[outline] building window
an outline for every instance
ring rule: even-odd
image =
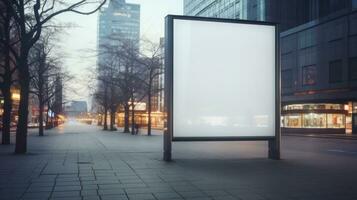
[[[350,58],[349,64],[349,68],[350,80],[357,80],[357,57],[353,57],[355,58]]]
[[[343,77],[343,73],[342,60],[337,60],[329,63],[329,82],[331,83],[335,83],[342,82]]]
[[[306,128],[326,128],[326,114],[322,114],[310,113],[308,114],[303,114],[303,127]]]
[[[345,128],[345,115],[341,114],[327,114],[327,124],[328,128]]]
[[[312,85],[316,84],[317,74],[317,70],[316,65],[309,65],[311,66],[307,66],[303,67],[303,85]]]
[[[287,105],[282,108],[282,127],[287,128],[321,128],[340,129],[346,127],[346,115],[345,104],[295,104],[291,105]]]
[[[292,81],[293,83],[292,76],[292,70],[285,70],[283,71],[282,72],[282,87],[285,88],[292,88],[292,84],[293,86]]]
[[[294,128],[301,128],[302,126],[302,118],[301,120],[302,116],[299,114],[295,114],[297,115],[292,114],[294,115],[287,115],[283,117],[283,127]]]

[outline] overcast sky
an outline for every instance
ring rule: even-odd
[[[71,14],[67,13],[60,16],[55,20],[62,23],[72,23],[76,25],[74,28],[67,29],[62,35],[62,41],[60,51],[62,51],[64,55],[64,65],[68,71],[70,71],[75,77],[74,83],[71,83],[72,89],[73,87],[77,94],[67,92],[68,100],[88,100],[90,99],[89,95],[90,93],[87,86],[89,74],[88,68],[95,67],[96,61],[96,57],[89,51],[96,49],[97,33],[97,19],[98,15],[97,13],[89,16],[83,16],[75,14]],[[164,33],[164,19],[167,14],[183,14],[183,0],[127,0],[128,3],[136,3],[141,5],[141,36],[156,42],[159,42],[160,37],[163,37]]]

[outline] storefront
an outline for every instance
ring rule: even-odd
[[[357,134],[357,102],[354,102],[352,105],[352,110],[353,110],[352,114],[351,125],[351,129],[353,134]]]
[[[163,129],[164,125],[164,113],[160,112],[152,112],[151,115],[151,122],[152,128],[157,129]],[[136,111],[135,114],[135,122],[141,126],[139,127],[147,127],[148,123],[148,113],[145,111]],[[120,127],[124,127],[124,113],[117,113],[117,126]],[[130,113],[129,119],[129,123],[131,123],[131,115]]]
[[[296,104],[283,106],[282,111],[282,120],[281,124],[283,133],[290,133],[321,134],[351,134],[353,125],[352,120],[353,103],[349,103],[347,104]]]

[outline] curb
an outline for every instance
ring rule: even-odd
[[[340,135],[342,136],[332,135],[314,135],[308,134],[310,135],[300,134],[282,134],[282,136],[286,136],[301,137],[319,138],[326,139],[334,139],[351,140],[357,140],[357,136],[346,136]]]

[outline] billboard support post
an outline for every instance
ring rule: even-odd
[[[164,127],[165,128],[164,133],[164,141],[163,139],[164,146],[164,150],[163,155],[164,161],[171,161],[172,157],[172,138],[173,122],[172,117],[173,117],[172,113],[173,107],[173,90],[172,92],[173,84],[173,30],[173,20],[168,19],[169,17],[165,21],[165,39],[166,37],[165,44],[165,58],[164,62],[165,66],[165,107],[165,111],[166,115]]]
[[[280,143],[281,139],[280,122],[280,114],[281,86],[279,36],[278,26],[276,23],[252,21],[197,17],[186,16],[168,15],[165,21],[165,103],[165,128],[163,136],[163,161],[172,161],[172,141],[268,141],[268,159],[280,160]],[[251,103],[251,99],[261,99],[262,93],[271,97],[267,106],[262,107],[251,110],[242,107],[232,115],[230,112],[227,118],[221,117],[218,113],[222,110],[212,110],[212,105],[217,102],[206,101],[206,105],[204,112],[211,112],[211,114],[200,115],[195,113],[202,113],[202,109],[196,109],[200,106],[191,106],[194,105],[202,105],[201,102],[197,103],[196,99],[204,98],[207,86],[202,84],[199,85],[201,90],[190,90],[195,84],[197,77],[189,76],[188,69],[200,69],[200,64],[208,58],[207,62],[213,57],[202,56],[196,56],[199,48],[193,48],[182,35],[189,36],[196,28],[202,32],[201,26],[192,26],[186,29],[182,29],[182,22],[187,20],[193,22],[201,22],[206,23],[217,22],[226,27],[231,28],[226,24],[239,24],[251,28],[257,25],[268,33],[260,37],[263,46],[260,50],[260,52],[255,49],[244,49],[243,53],[250,52],[255,58],[257,54],[265,56],[268,51],[271,55],[263,57],[269,64],[265,72],[271,75],[261,77],[261,82],[257,83],[238,73],[235,66],[229,65],[226,69],[231,70],[230,74],[221,73],[221,77],[230,77],[233,81],[231,74],[236,74],[240,76],[240,81],[246,81],[255,87],[249,89],[241,87],[245,90],[239,90],[234,98],[238,96],[243,99],[243,105],[256,105]],[[227,127],[226,122],[228,117],[235,120],[235,124],[231,123],[225,130],[227,134],[218,135],[215,129],[218,126],[223,125]],[[209,41],[206,36],[209,31],[204,34],[196,34],[195,46],[205,40]],[[265,66],[265,63],[259,65],[255,63],[249,66],[250,60],[242,64],[251,68],[243,68],[250,73],[255,73],[248,70],[256,66]],[[197,129],[197,125],[205,124],[212,128],[205,131],[201,129]],[[268,85],[268,89],[261,92],[257,92],[257,88],[262,85]],[[202,94],[197,98],[187,98],[193,95]],[[204,70],[209,69],[210,63],[206,63]],[[254,46],[243,41],[246,47]],[[244,119],[254,119],[247,123]],[[250,96],[254,90],[257,95]],[[189,56],[185,58],[176,55],[180,55]],[[177,40],[179,34],[182,40]],[[192,85],[188,80],[194,80]],[[226,87],[221,88],[231,88],[230,84]],[[222,48],[221,42],[217,45]],[[177,83],[185,83],[183,86]],[[183,45],[190,46],[188,49]],[[174,106],[174,95],[176,100]],[[232,32],[226,31],[224,34]],[[229,62],[234,63],[237,61],[230,61]],[[208,29],[203,28],[203,30],[212,30]],[[192,66],[190,63],[196,63]],[[273,42],[275,36],[275,44]],[[174,61],[174,53],[176,56]],[[216,79],[214,77],[209,80]],[[248,134],[252,132],[256,134]],[[217,71],[214,71],[216,76]],[[193,59],[194,61],[188,62]],[[208,131],[211,135],[207,134]]]
[[[276,25],[275,41],[276,45],[275,52],[275,138],[268,141],[268,158],[271,159],[276,160],[280,160],[281,156],[280,152],[281,136],[280,122],[281,120],[281,84],[280,79],[281,81],[280,56],[280,45],[279,41],[280,36],[279,31],[279,25]]]
[[[271,159],[276,160],[280,160],[280,147],[279,143],[277,139],[272,139],[274,140],[269,140],[268,143],[269,152],[268,153],[268,158]]]

